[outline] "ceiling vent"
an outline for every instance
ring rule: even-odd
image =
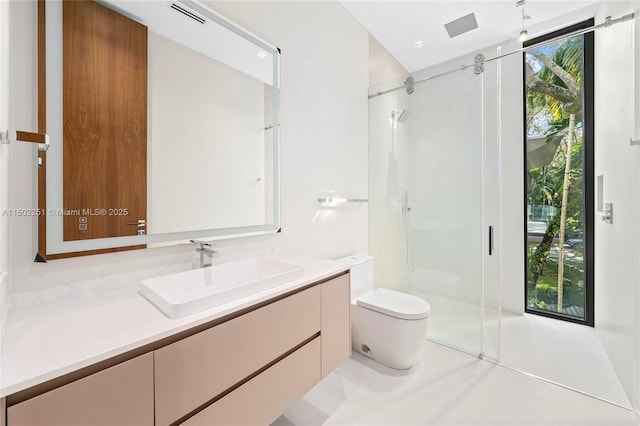
[[[170,2],[170,7],[174,10],[194,20],[201,24],[205,24],[206,20],[205,18],[188,9],[184,6],[176,2],[172,2],[171,4]]]
[[[471,13],[467,15],[450,22],[444,25],[448,33],[450,38],[455,37],[472,30],[478,28],[478,25],[474,13]]]

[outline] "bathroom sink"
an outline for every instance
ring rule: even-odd
[[[255,257],[247,259],[145,280],[141,284],[140,293],[170,318],[180,318],[236,300],[304,277],[304,270],[300,266],[272,259],[260,257]]]

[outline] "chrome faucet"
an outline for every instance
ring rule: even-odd
[[[218,253],[213,249],[214,244],[212,242],[200,240],[189,240],[193,243],[196,243],[200,245],[196,250],[200,255],[200,268],[208,267],[212,266],[212,261],[213,255]],[[205,255],[210,259],[205,264]]]

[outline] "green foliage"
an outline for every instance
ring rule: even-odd
[[[534,290],[528,292],[528,297],[527,301],[529,307],[536,307],[542,309],[547,309],[547,305],[555,304],[557,300],[557,272],[558,270],[557,259],[549,258],[545,263],[543,271]],[[564,278],[564,286],[563,293],[565,302],[565,306],[577,306],[584,307],[584,288],[582,284],[584,281],[584,271],[577,268],[569,262],[565,261]]]
[[[529,170],[531,182],[528,198],[529,205],[546,205],[558,208],[558,213],[548,224],[541,244],[528,244],[527,285],[529,306],[543,306],[554,302],[557,297],[557,264],[557,260],[550,259],[550,250],[560,224],[560,212],[567,157],[571,155],[571,168],[569,172],[569,188],[565,226],[565,232],[568,238],[581,239],[583,234],[583,166],[582,113],[574,113],[575,121],[572,150],[568,154],[566,142],[568,138],[570,114],[561,101],[545,94],[528,88],[526,97],[527,111],[527,129],[530,136],[537,135],[546,137],[547,143],[561,139],[560,144],[550,164]],[[583,45],[581,35],[557,42],[536,49],[542,54],[550,53],[550,59],[568,73],[577,85],[581,88],[583,67],[582,59]],[[574,284],[583,281],[584,265],[574,259],[566,259],[564,281],[565,301],[573,301]],[[536,71],[536,76],[543,81],[570,90],[566,83],[539,59],[527,54],[527,60]],[[577,93],[579,99],[583,94]],[[555,272],[550,272],[555,267]]]
[[[547,45],[543,48],[537,48],[541,52],[554,49],[551,60],[569,73],[575,82],[581,87],[583,78],[583,62],[582,58],[583,48],[583,40],[582,36],[576,36],[563,41]],[[566,121],[568,128],[568,119],[569,115],[560,101],[549,96],[528,89],[527,94],[527,106],[530,111],[540,110],[537,115],[543,113],[552,117],[552,121],[558,123]],[[541,65],[536,76],[542,80],[560,87],[567,89],[567,85],[550,69],[546,65]],[[578,128],[581,122],[581,115],[576,115]],[[529,62],[538,62],[530,54]],[[534,124],[528,122],[528,126]]]
[[[582,36],[575,36],[559,42],[555,42],[556,48],[551,57],[552,60],[570,74],[578,84],[581,84],[583,76],[583,63],[582,59],[583,47],[583,40]],[[547,67],[542,67],[537,75],[542,79],[562,87],[567,87],[565,83]]]

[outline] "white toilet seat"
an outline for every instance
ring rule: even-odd
[[[373,290],[373,258],[369,256],[356,256],[350,269],[351,297],[351,337],[353,350],[384,365],[396,369],[410,369],[423,346],[427,333],[430,305],[419,297],[387,289]]]
[[[396,318],[407,320],[420,320],[428,317],[430,312],[430,305],[425,301],[415,296],[406,294],[391,290],[380,288],[376,290],[371,291],[360,297],[356,300],[356,304],[361,307],[368,309]]]

